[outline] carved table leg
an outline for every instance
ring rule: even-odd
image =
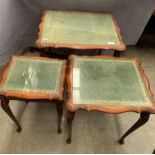
[[[120,57],[120,51],[114,51],[114,52],[113,56],[116,57]]]
[[[125,137],[126,137],[131,133],[143,125],[148,121],[150,114],[149,112],[141,112],[139,120],[123,135],[120,139],[119,142],[120,144],[124,144],[124,141]]]
[[[63,101],[57,101],[56,103],[56,107],[58,115],[58,131],[57,129],[58,134],[62,133],[61,125],[63,112]]]
[[[15,131],[20,132],[21,132],[22,129],[20,125],[13,114],[9,106],[9,99],[4,96],[0,96],[1,102],[1,106],[2,108],[7,114],[15,123],[17,126],[17,130]]]
[[[73,112],[67,111],[67,117],[68,131],[68,139],[66,141],[67,144],[70,144],[72,139],[72,122],[74,118],[75,114],[75,112]]]

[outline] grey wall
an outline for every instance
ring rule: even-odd
[[[30,14],[29,12],[23,3],[19,0],[0,0],[0,65],[4,63],[8,58],[8,56],[16,52],[22,48],[22,47],[21,43],[24,36],[25,31],[29,28],[29,24],[30,25],[28,21]]]
[[[116,17],[121,28],[122,35],[124,40],[127,45],[132,45],[136,44],[144,29],[155,7],[155,0],[54,0],[0,0],[0,59],[0,64],[4,63],[7,57],[16,51],[20,51],[24,47],[29,45],[33,45],[37,35],[38,29],[38,25],[40,21],[42,11],[46,9],[52,9],[73,10],[91,11],[106,12],[112,12]]]

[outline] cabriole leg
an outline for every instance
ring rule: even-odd
[[[20,125],[13,114],[9,106],[9,99],[6,97],[1,95],[0,97],[1,101],[1,106],[2,108],[6,113],[14,122],[17,126],[17,130],[15,131],[20,132],[21,132],[22,129]]]
[[[58,131],[57,129],[58,134],[62,133],[61,125],[63,112],[63,101],[57,101],[56,103],[56,107],[58,115]]]
[[[120,57],[120,51],[114,51],[114,52],[113,56],[116,57]]]
[[[75,112],[73,112],[67,111],[67,117],[68,131],[68,139],[66,141],[67,144],[70,144],[72,139],[72,122],[74,118]]]
[[[149,119],[150,113],[148,112],[141,112],[139,120],[123,135],[119,141],[120,144],[124,144],[124,141],[125,137],[126,137],[131,133],[146,123]]]

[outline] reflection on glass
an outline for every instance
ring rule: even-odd
[[[136,61],[120,59],[104,58],[84,58],[76,57],[73,61],[73,103],[76,104],[85,104],[108,105],[122,105],[137,106],[135,105],[142,106],[152,106],[152,104],[149,95],[142,77],[141,74],[138,69]]]
[[[54,60],[55,61],[49,60],[45,60],[29,58],[19,57],[13,57],[12,62],[9,68],[8,73],[6,77],[5,82],[1,85],[0,89],[3,90],[7,91],[24,92],[38,92],[51,93],[55,93],[59,94],[60,85],[61,77],[61,73],[64,61]]]
[[[117,32],[113,19],[113,18],[111,14],[102,14],[75,12],[70,12],[64,11],[66,12],[58,11],[47,11],[46,14],[45,19],[45,23],[43,29],[42,41],[45,43],[52,43],[73,44],[77,44],[106,45],[120,45],[120,41]]]

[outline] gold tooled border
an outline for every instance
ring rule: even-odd
[[[43,33],[43,31],[45,23],[45,19],[47,14],[49,10],[46,11],[45,10],[41,19],[41,22],[39,26],[38,38],[35,43],[35,45],[39,48],[46,48],[50,47],[57,48],[64,48],[81,49],[97,49],[110,50],[114,50],[123,51],[127,48],[126,47],[122,39],[121,32],[120,34],[120,29],[115,19],[114,15],[111,14],[112,16],[116,30],[118,36],[120,41],[120,45],[94,45],[84,44],[86,45],[82,44],[70,44],[54,43],[43,43],[41,40]],[[79,12],[77,11],[66,11],[69,12]],[[93,13],[91,12],[81,12],[84,13]],[[105,14],[109,14],[111,13],[103,13]],[[94,13],[97,14],[102,14],[100,13]],[[55,11],[59,11],[57,10],[52,10]]]
[[[67,104],[66,102],[67,108],[68,110],[73,112],[81,109],[83,110],[92,111],[92,110],[105,112],[110,113],[117,113],[132,112],[136,112],[147,111],[151,113],[155,113],[155,103],[153,102],[152,103],[152,107],[138,106],[102,106],[102,105],[100,106],[89,104],[86,105],[76,104],[73,103],[72,94],[72,81],[73,63],[73,59],[79,56],[75,56],[73,55],[69,57],[69,66],[67,72],[67,79],[68,93]],[[139,70],[146,85],[146,87],[149,93],[150,99],[153,101],[153,94],[150,88],[150,86],[149,81],[144,72],[144,71],[141,66],[140,60],[136,58],[117,58],[109,56],[83,56],[81,57],[92,58],[110,58],[115,59],[134,60],[137,64]]]

